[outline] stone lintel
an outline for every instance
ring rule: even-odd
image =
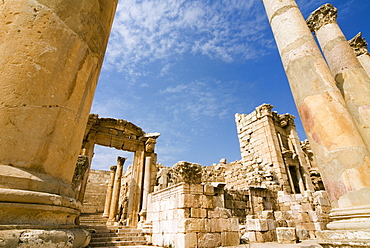
[[[337,8],[336,8],[332,5],[327,3],[323,5],[310,14],[310,15],[306,21],[311,32],[316,32],[322,27],[328,24],[332,23],[336,23],[337,13]]]
[[[356,55],[357,56],[358,56],[369,53],[368,52],[368,44],[365,39],[365,38],[362,37],[362,33],[360,31],[357,35],[350,40],[348,41],[351,47]]]

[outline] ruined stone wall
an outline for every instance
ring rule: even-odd
[[[108,171],[90,169],[87,185],[83,202],[82,213],[99,213],[104,211],[104,205],[106,197],[107,188],[110,177],[110,172]]]
[[[227,246],[239,245],[239,227],[237,218],[232,218],[230,211],[223,207],[223,194],[217,194],[223,189],[208,185],[180,183],[175,185],[151,194],[149,204],[147,220],[152,222],[152,241],[153,245],[178,247],[195,248]]]

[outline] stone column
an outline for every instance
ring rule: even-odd
[[[362,37],[362,33],[360,32],[353,38],[349,41],[349,43],[362,66],[364,68],[368,75],[370,75],[370,55],[368,51],[368,44],[364,38]]]
[[[135,152],[132,170],[131,180],[129,188],[128,209],[128,215],[127,213],[128,221],[127,219],[128,226],[132,226],[136,227],[138,223],[139,219],[139,213],[141,205],[142,187],[142,182],[144,165],[145,153],[144,148],[140,148]]]
[[[330,4],[325,4],[313,12],[307,20],[308,25],[311,31],[315,33],[330,69],[336,81],[338,87],[341,91],[344,97],[347,107],[355,122],[369,150],[370,150],[370,79],[366,72],[361,65],[341,30],[336,21],[337,15],[337,9]]]
[[[110,179],[108,184],[106,197],[104,209],[104,213],[103,213],[102,217],[109,217],[109,213],[112,196],[114,181],[117,168],[117,166],[111,166],[110,169]]]
[[[154,155],[156,140],[160,135],[159,133],[144,134],[146,135],[143,139],[143,147],[138,148],[136,152],[135,152],[131,179],[129,192],[128,207],[128,220],[127,222],[129,226],[137,226],[139,219],[139,213],[141,209],[143,202],[143,178],[145,159],[146,155],[150,154]]]
[[[329,228],[365,228],[369,228],[370,204],[370,160],[369,153],[353,119],[348,110],[346,104],[324,59],[299,9],[294,0],[263,0],[266,10],[278,47],[285,71],[291,87],[292,92],[308,138],[317,160],[331,203],[334,208],[331,214],[333,221]]]
[[[47,247],[53,247],[54,237],[58,235],[58,247],[66,246],[83,247],[75,234],[61,229],[73,227],[78,216],[80,207],[74,198],[74,193],[71,187],[72,179],[96,85],[100,71],[115,11],[117,0],[100,0],[78,1],[56,0],[17,0],[17,1],[0,1],[1,30],[0,43],[0,100],[0,210],[1,214],[0,225],[8,228],[17,227],[17,231],[1,231],[1,237],[5,237],[4,232],[13,233],[2,240],[3,247],[17,247],[23,234],[22,228],[33,229],[25,234],[29,237],[26,246],[45,240],[49,241]],[[50,236],[42,236],[48,232]]]
[[[119,202],[119,198],[121,186],[121,182],[123,167],[126,158],[117,156],[117,166],[115,175],[114,180],[112,194],[110,205],[109,213],[109,217],[107,223],[109,225],[113,225],[116,220],[116,216]]]
[[[152,158],[151,156],[147,156],[145,159],[144,178],[143,190],[142,205],[140,215],[140,221],[144,221],[146,220],[147,204],[148,200],[148,196],[150,192],[151,182],[151,174]]]

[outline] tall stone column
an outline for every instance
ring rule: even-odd
[[[307,20],[308,25],[311,31],[315,33],[330,69],[336,81],[338,87],[341,91],[344,97],[347,107],[355,122],[369,150],[370,150],[370,79],[357,58],[336,21],[337,15],[337,9],[330,4],[324,4],[312,13]]]
[[[370,55],[368,51],[368,44],[364,38],[362,37],[362,33],[358,33],[355,37],[350,40],[349,43],[362,66],[364,68],[368,75],[370,75]]]
[[[332,221],[329,228],[336,229],[366,229],[370,227],[370,196],[370,159],[368,150],[361,136],[331,73],[297,5],[294,0],[263,0],[266,10],[278,47],[285,71],[288,78],[295,101],[311,146],[316,156],[317,162],[333,208],[331,213]]]
[[[147,208],[148,196],[150,192],[151,182],[151,174],[152,158],[151,156],[147,156],[145,159],[144,177],[143,190],[142,205],[140,215],[140,221],[145,221],[146,219]]]
[[[126,158],[117,156],[117,167],[114,179],[112,194],[110,205],[109,213],[109,217],[107,223],[107,224],[112,225],[116,220],[117,211],[119,202],[119,198],[121,185],[121,181],[123,168],[124,163],[126,160]]]
[[[117,0],[100,0],[78,1],[56,0],[17,0],[17,1],[0,1],[1,30],[0,43],[0,100],[0,210],[1,214],[0,225],[10,229],[16,226],[18,230],[1,230],[2,244],[6,247],[17,247],[21,243],[30,245],[41,240],[48,240],[47,247],[54,247],[53,238],[58,236],[58,247],[67,246],[82,247],[84,241],[78,241],[77,232],[54,230],[74,227],[80,207],[74,198],[74,193],[71,187],[72,179],[96,85],[101,67],[115,11]],[[41,231],[30,231],[26,233],[27,238],[21,242],[22,228]]]
[[[131,179],[129,192],[128,207],[128,220],[127,222],[129,226],[137,226],[139,219],[139,213],[143,205],[143,187],[146,182],[143,182],[144,176],[143,177],[145,163],[146,159],[144,158],[149,155],[153,156],[152,157],[152,161],[150,165],[154,162],[153,157],[155,157],[154,151],[155,149],[156,139],[161,135],[158,133],[152,133],[150,134],[146,134],[144,140],[143,147],[138,148],[136,152],[135,152]],[[149,191],[150,189],[150,181],[149,183]],[[151,169],[149,165],[149,170]]]
[[[110,169],[110,179],[107,188],[106,200],[105,201],[104,212],[102,216],[103,217],[109,217],[109,213],[112,196],[114,181],[117,168],[117,166],[111,166]]]
[[[131,180],[129,188],[128,209],[128,215],[127,213],[128,219],[128,226],[132,226],[136,227],[138,223],[139,219],[139,213],[141,205],[142,187],[142,182],[144,166],[145,154],[144,148],[142,147],[135,152],[132,170]]]

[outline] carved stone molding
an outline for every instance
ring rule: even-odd
[[[273,105],[264,103],[264,104],[261,105],[256,108],[257,116],[257,118],[261,118],[265,116],[272,116],[272,111],[270,110],[272,110],[274,106]]]
[[[316,32],[322,27],[330,23],[336,23],[337,15],[337,8],[336,8],[332,5],[327,3],[323,5],[310,14],[310,15],[306,21],[311,32]]]
[[[360,31],[357,35],[350,40],[348,41],[351,47],[356,55],[357,56],[358,56],[369,53],[368,52],[368,44],[364,38],[363,39],[362,34]]]

